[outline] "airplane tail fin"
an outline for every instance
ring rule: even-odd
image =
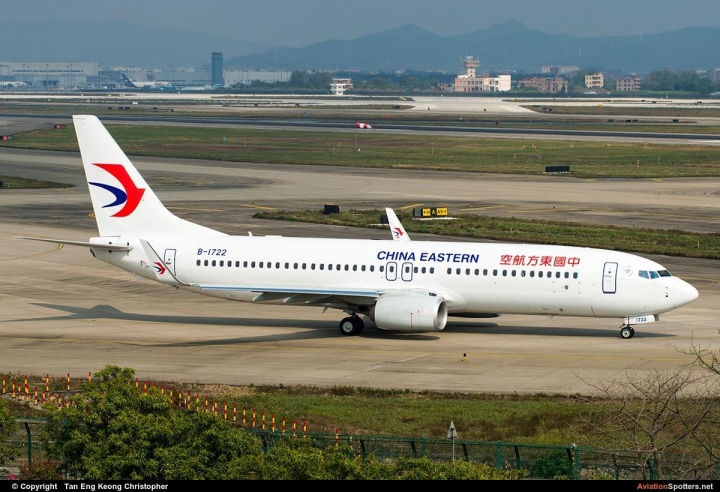
[[[393,235],[393,240],[398,241],[410,241],[410,238],[401,223],[399,219],[394,212],[392,208],[386,208],[386,213],[391,231]]]
[[[123,83],[128,87],[134,88],[138,88],[137,87],[132,81],[125,73],[121,73]]]
[[[73,120],[99,233],[103,236],[125,236],[136,237],[221,235],[225,234],[179,218],[167,210],[97,117],[93,115],[74,115]]]

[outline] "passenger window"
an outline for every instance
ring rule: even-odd
[[[573,273],[573,278],[576,279],[578,278],[578,273],[576,272]]]
[[[421,271],[424,275],[426,272],[426,267],[422,267]]]
[[[228,267],[232,267],[232,262],[230,261],[228,261],[227,264]]]
[[[341,265],[339,264],[336,265],[336,270],[340,271],[341,269]]]
[[[357,265],[353,265],[353,271],[357,271]]]
[[[538,277],[541,278],[543,277],[543,272],[541,271],[538,272]]]
[[[289,269],[289,264],[287,261],[285,264],[285,269]]]
[[[565,278],[568,279],[569,279],[569,272],[565,272],[564,275]]]
[[[555,276],[557,277],[555,278],[561,278],[561,272],[557,271],[559,272],[556,272]]]
[[[516,276],[516,272],[517,271],[513,270],[511,272],[512,277],[515,277]]]
[[[503,270],[502,272],[502,276],[505,277],[507,276],[507,270]]]
[[[204,260],[204,266],[205,266],[207,267],[209,263],[209,262],[208,260]]]
[[[414,269],[413,269],[416,274],[419,272],[419,268],[418,267],[414,267]]]
[[[320,264],[319,267],[320,270],[324,270],[324,264]]]
[[[525,277],[526,276],[526,272],[527,271],[523,270],[521,272],[521,277]]]
[[[361,269],[363,272],[366,271],[366,267],[367,266],[363,265],[362,264]]]
[[[267,268],[272,268],[272,262],[267,262]]]
[[[479,269],[475,269],[474,274],[475,276],[479,276]]]
[[[258,266],[259,268],[263,268],[263,262],[259,262]]]
[[[382,272],[380,273],[384,272],[384,266],[381,265],[379,268],[379,272]]]
[[[447,274],[450,275],[452,274],[452,268],[448,268],[447,270]]]
[[[430,274],[434,274],[434,267],[430,267],[429,272]]]
[[[493,276],[497,276],[498,275],[498,271],[499,270],[495,269],[493,271]]]
[[[394,270],[394,267],[395,266],[391,265],[388,267],[388,271],[391,273],[392,273],[396,270]],[[382,272],[382,268],[381,266],[381,270]]]
[[[240,267],[240,262],[238,261],[235,262],[235,267],[238,268]]]
[[[276,269],[280,269],[280,262],[276,262],[275,267]]]
[[[456,269],[456,274],[459,275],[461,274],[461,269],[459,268]]]
[[[534,271],[530,271],[530,277],[535,277],[535,273]]]
[[[196,262],[196,266],[200,266],[201,265],[201,261],[199,258]]]
[[[303,263],[302,265],[302,269],[305,270],[306,268],[306,263]]]
[[[311,265],[311,270],[315,270],[316,265],[317,264],[313,263]]]
[[[298,269],[298,265],[299,267],[298,263],[294,263],[294,266],[293,264],[294,269]]]
[[[488,269],[483,269],[483,276],[487,276],[488,274]]]
[[[224,266],[224,260],[220,260],[219,262],[219,266],[222,267]]]
[[[374,265],[372,265],[368,268],[370,268],[370,272],[374,272]]]

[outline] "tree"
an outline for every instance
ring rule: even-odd
[[[717,456],[718,426],[720,413],[717,403],[717,393],[714,389],[714,380],[707,375],[689,371],[653,371],[643,377],[630,375],[625,379],[613,379],[597,383],[587,383],[597,390],[597,394],[587,400],[592,410],[583,416],[586,424],[592,427],[595,435],[605,436],[605,449],[615,449],[618,453],[627,450],[632,452],[631,464],[641,470],[645,479],[661,479],[665,476],[698,479],[714,475],[720,463]],[[597,446],[596,442],[586,444]]]
[[[60,469],[75,478],[117,480],[156,479],[180,480],[193,479],[219,479],[224,477],[231,462],[247,454],[258,454],[262,452],[259,440],[245,431],[228,425],[212,414],[173,409],[169,397],[153,387],[144,395],[134,385],[134,370],[127,368],[108,366],[96,374],[95,381],[83,383],[82,394],[72,397],[70,407],[57,408],[52,405],[47,406],[48,422],[42,434],[42,441],[48,456],[60,460]]]
[[[8,401],[0,398],[0,465],[4,465],[10,460],[14,459],[20,454],[20,447],[7,443],[13,436],[17,429],[17,423],[14,417],[10,414],[10,410]]]

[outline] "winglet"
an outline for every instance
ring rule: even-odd
[[[386,213],[391,231],[393,235],[393,239],[397,241],[410,241],[410,238],[406,232],[400,221],[394,212],[392,208],[386,208]]]

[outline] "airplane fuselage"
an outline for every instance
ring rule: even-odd
[[[450,314],[469,313],[540,314],[565,316],[616,317],[656,315],[676,308],[693,299],[696,294],[691,286],[685,296],[686,282],[672,276],[658,263],[635,255],[608,250],[548,245],[431,242],[419,241],[403,243],[392,241],[241,236],[220,236],[202,239],[166,237],[148,240],[165,265],[158,267],[136,246],[129,252],[109,252],[94,248],[96,257],[139,275],[220,298],[242,301],[286,302],[290,294],[322,296],[326,289],[341,297],[343,292],[358,298],[367,297],[370,305],[381,294],[397,289],[422,290],[436,293],[445,299]],[[133,239],[113,238],[114,243],[133,245]],[[275,290],[284,293],[273,300],[271,293]],[[163,267],[170,271],[160,274]]]

